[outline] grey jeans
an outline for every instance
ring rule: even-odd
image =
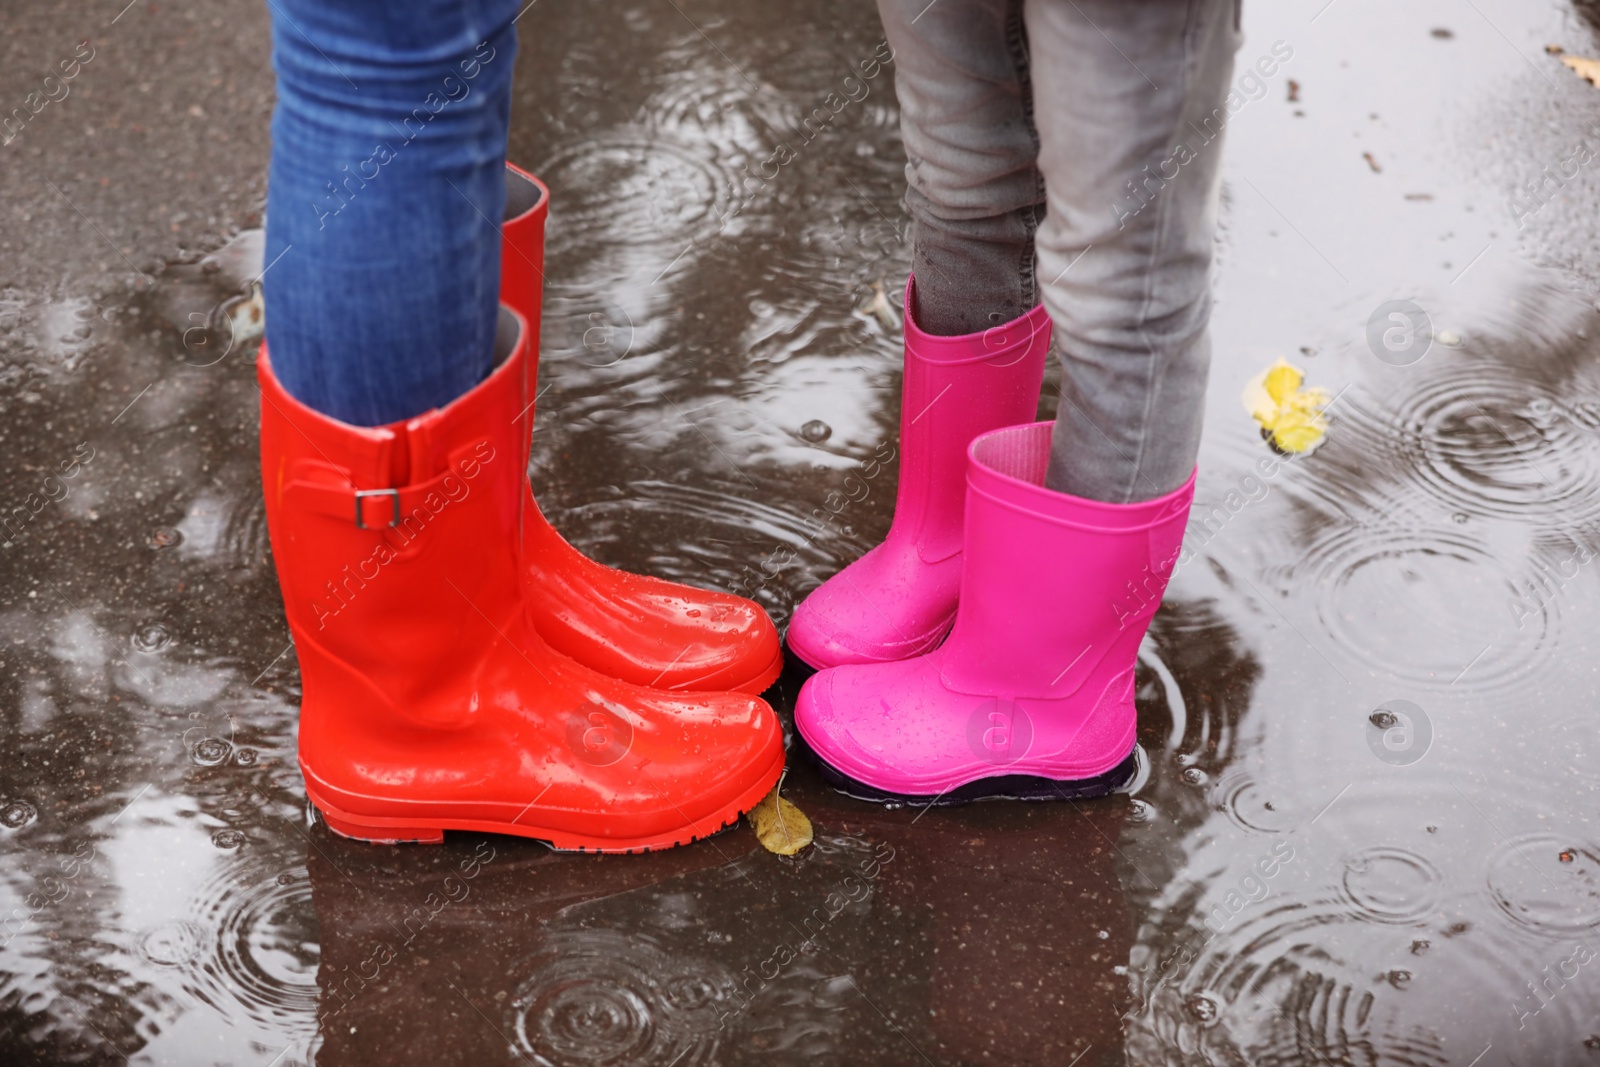
[[[1239,31],[1235,0],[877,0],[894,60],[907,167],[919,325],[937,335],[975,332],[1016,317],[1044,301],[1065,371],[1046,484],[1054,489],[1114,504],[1150,499],[1180,487],[1195,467],[1210,351],[1207,330],[1223,129]]]

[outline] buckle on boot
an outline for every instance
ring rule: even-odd
[[[387,495],[391,498],[392,513],[388,528],[393,528],[399,525],[401,517],[401,508],[398,490],[394,488],[373,490],[355,490],[355,515],[356,525],[361,529],[372,529],[364,522],[363,499],[369,497]]]

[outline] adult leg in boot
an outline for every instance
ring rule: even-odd
[[[273,8],[279,82],[269,216],[268,337],[260,358],[262,471],[275,562],[302,670],[300,762],[310,798],[336,832],[370,840],[436,840],[449,828],[502,831],[545,839],[562,848],[621,850],[667,846],[713,832],[769,790],[782,769],[782,740],[770,708],[747,696],[674,697],[591,672],[550,650],[528,625],[521,583],[522,518],[527,492],[527,330],[497,305],[500,244],[489,220],[501,213],[516,1],[422,0],[403,8],[362,0],[336,5],[284,0]],[[443,110],[418,124],[411,110],[434,89],[472,83]]]
[[[490,218],[499,217],[505,192],[503,168],[516,49],[516,0],[421,0],[400,6],[375,0],[273,0],[272,15],[277,90],[266,220],[266,332],[281,385],[303,403],[344,422],[362,426],[384,425],[447,404],[482,381],[491,370],[499,287],[499,246]],[[412,111],[443,86],[458,97],[420,122]]]
[[[965,451],[972,438],[985,430],[1030,419],[1036,407],[1051,330],[1042,306],[1009,323],[975,334],[941,338],[924,332],[915,320],[916,278],[911,279],[906,294],[904,373],[900,425],[900,469],[894,518],[885,540],[819,587],[797,607],[787,634],[790,651],[813,667],[900,660],[927,652],[946,636],[954,618],[960,582]]]
[[[783,665],[777,632],[762,607],[745,598],[613,569],[588,558],[567,542],[542,514],[529,486],[524,519],[524,595],[534,627],[552,647],[597,671],[638,684],[676,691],[734,691],[758,694],[775,681]],[[503,299],[538,329],[542,302],[544,228],[549,192],[536,178],[513,166],[508,168],[502,257]],[[522,417],[524,426],[533,423],[535,388],[530,384],[530,403]],[[530,358],[529,383],[536,380],[537,358]]]
[[[1135,773],[1134,669],[1138,646],[1156,610],[1181,546],[1193,491],[1193,477],[1171,494],[1138,504],[1112,505],[1057,493],[1042,486],[1050,453],[1051,423],[1034,423],[984,434],[971,445],[967,481],[966,544],[957,618],[948,640],[925,656],[896,663],[837,667],[808,678],[796,703],[796,725],[837,787],[862,799],[947,804],[983,798],[1064,799],[1101,795],[1126,783]]]
[[[448,405],[396,424],[363,429],[323,416],[295,400],[277,381],[265,346],[259,360],[263,481],[274,557],[302,673],[300,764],[309,798],[338,834],[377,841],[437,841],[451,828],[535,837],[563,849],[626,851],[667,847],[716,832],[756,803],[778,781],[784,757],[778,720],[759,698],[735,694],[669,694],[600,675],[552,651],[528,623],[519,576],[528,433],[517,417],[525,403],[526,332],[512,312],[502,313],[498,366],[483,383]]]

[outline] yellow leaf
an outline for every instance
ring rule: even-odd
[[[1267,393],[1276,404],[1281,405],[1290,399],[1300,387],[1303,381],[1303,373],[1281,358],[1266,372],[1263,384]]]
[[[872,294],[852,313],[855,317],[868,321],[875,319],[885,331],[891,333],[900,327],[899,318],[885,291],[882,279],[871,285]]]
[[[781,855],[793,855],[812,843],[813,832],[810,820],[794,805],[779,795],[778,787],[774,787],[747,815],[761,844],[769,851]]]
[[[1600,87],[1600,60],[1572,55],[1562,55],[1561,62],[1591,85]]]
[[[1320,414],[1301,410],[1286,410],[1276,421],[1271,430],[1274,442],[1285,452],[1300,453],[1308,451],[1321,440],[1325,432]]]
[[[1327,421],[1323,411],[1329,401],[1328,393],[1320,387],[1303,388],[1304,372],[1280,359],[1246,384],[1241,398],[1246,408],[1266,433],[1274,446],[1283,452],[1296,453],[1308,452],[1320,444],[1325,435]]]

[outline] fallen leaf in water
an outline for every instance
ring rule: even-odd
[[[877,321],[886,332],[892,332],[900,327],[900,319],[888,297],[882,279],[871,284],[872,293],[853,313],[854,317],[867,321]]]
[[[781,855],[793,855],[812,843],[813,833],[810,819],[794,805],[779,795],[777,786],[747,814],[760,842],[768,851]]]
[[[1570,55],[1563,55],[1560,61],[1580,77],[1593,86],[1600,87],[1600,59],[1589,58]]]
[[[1247,383],[1241,397],[1246,408],[1262,428],[1263,435],[1276,449],[1288,453],[1306,453],[1317,447],[1324,438],[1326,430],[1325,406],[1330,402],[1326,391],[1319,387],[1304,388],[1304,372],[1281,359]]]
[[[1303,381],[1303,372],[1281,359],[1266,371],[1263,378],[1263,386],[1269,397],[1274,403],[1281,406],[1298,391]]]
[[[264,305],[261,286],[256,282],[247,298],[231,301],[225,308],[229,317],[233,343],[248,343],[264,335]]]

